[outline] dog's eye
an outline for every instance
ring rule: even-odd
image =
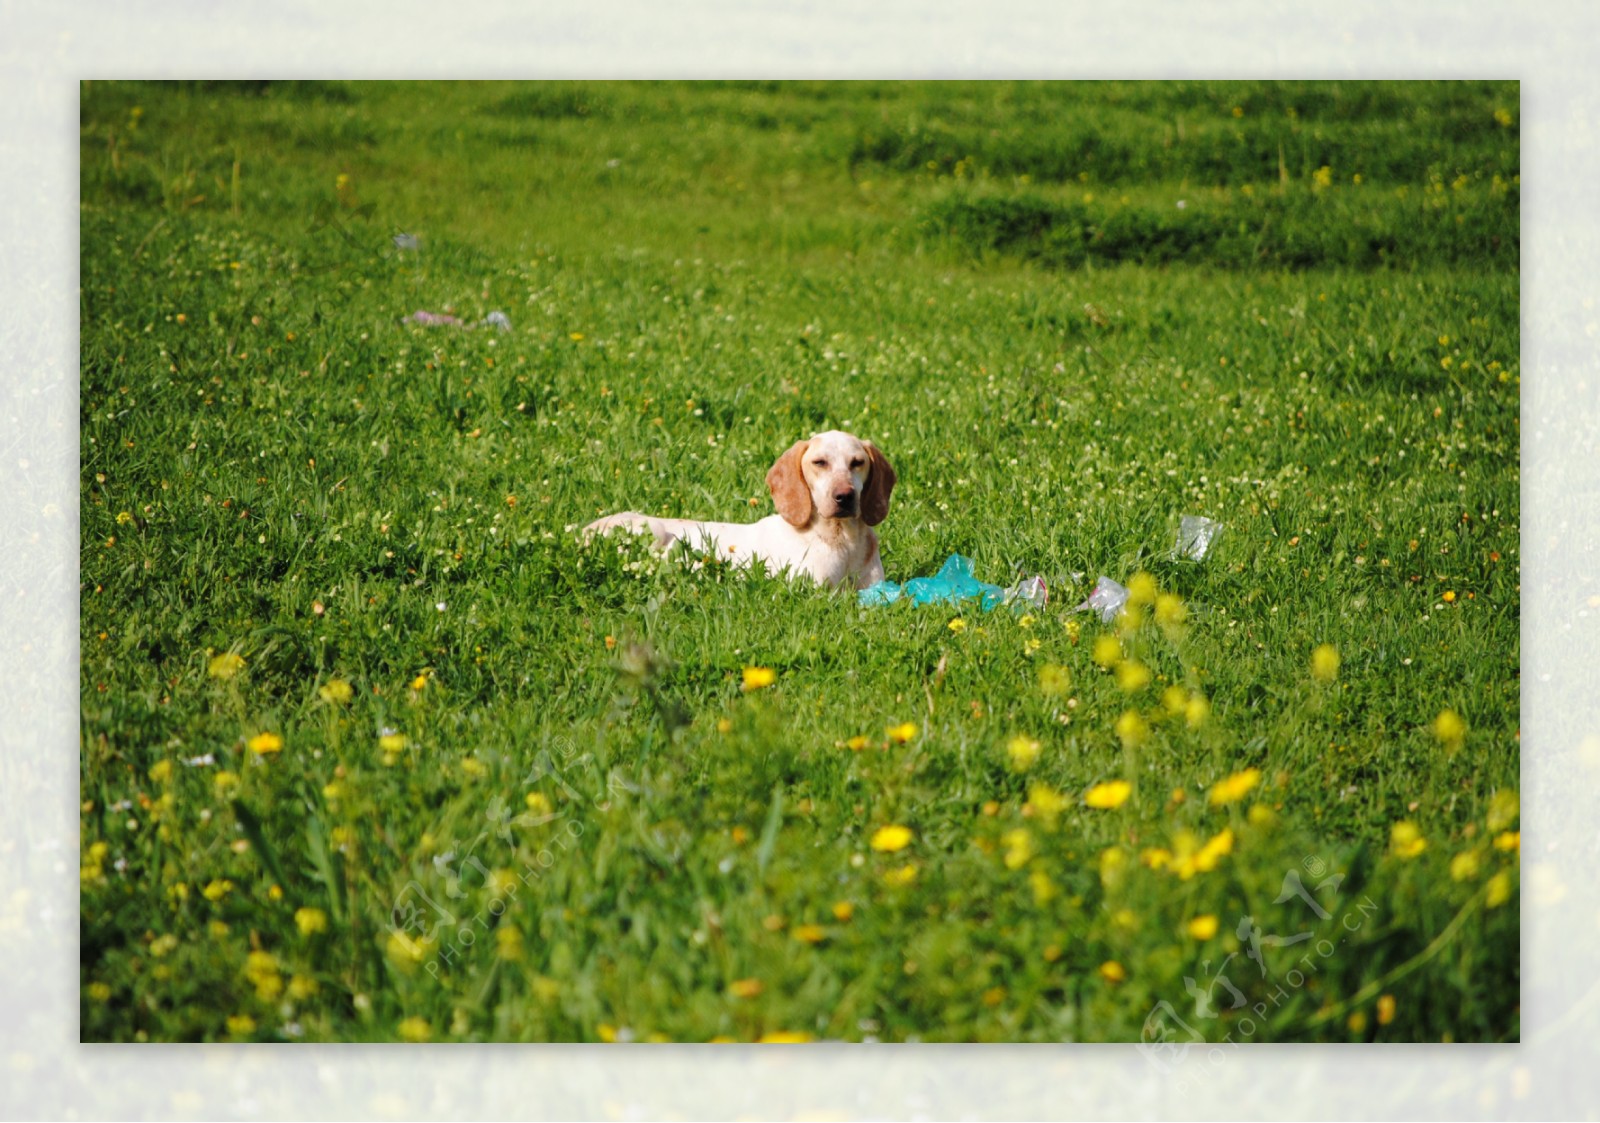
[[[816,466],[821,467],[827,467],[828,461],[824,458],[814,459],[812,463]]]
[[[865,461],[861,458],[851,459],[849,466],[853,469],[862,467]]]

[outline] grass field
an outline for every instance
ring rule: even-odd
[[[90,84],[81,89],[81,1034],[84,1040],[1139,1041],[1171,1072],[1188,1043],[1228,1041],[1516,1041],[1519,1027],[1519,91],[1515,84],[694,85]],[[876,441],[901,480],[881,535],[890,579],[930,574],[955,552],[1000,586],[1037,572],[1051,588],[1044,611],[889,605],[652,553],[628,538],[581,544],[570,528],[619,508],[744,522],[769,513],[764,471],[793,440],[835,426]],[[1117,622],[1072,611],[1102,574],[1135,591]],[[1226,527],[1202,561],[1173,556],[1179,518],[1194,513]],[[418,309],[457,316],[464,326],[403,324]]]

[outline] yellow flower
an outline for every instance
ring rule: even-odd
[[[246,1014],[237,1014],[226,1017],[226,1028],[229,1035],[235,1037],[244,1037],[253,1034],[256,1028],[256,1024],[253,1018]]]
[[[335,677],[319,688],[319,696],[325,701],[337,704],[347,704],[353,699],[353,687],[346,681]]]
[[[1036,904],[1041,905],[1045,904],[1058,895],[1059,891],[1047,873],[1042,868],[1036,867],[1029,873],[1029,883]]]
[[[1132,749],[1143,743],[1149,732],[1148,727],[1142,718],[1134,710],[1127,710],[1119,717],[1115,725],[1115,730],[1125,749]]]
[[[1105,633],[1096,638],[1092,651],[1092,657],[1094,662],[1101,667],[1109,669],[1121,661],[1123,652],[1121,642],[1114,634]]]
[[[504,924],[495,929],[496,953],[500,959],[510,962],[520,961],[524,954],[524,938],[520,929],[514,925]]]
[[[1459,749],[1465,741],[1466,725],[1458,713],[1450,709],[1445,709],[1439,713],[1433,724],[1433,731],[1438,740],[1448,749],[1453,750]]]
[[[1496,836],[1493,843],[1496,849],[1507,852],[1514,851],[1520,852],[1520,832],[1505,831]]]
[[[745,667],[742,672],[742,691],[752,691],[768,687],[775,682],[776,674],[773,669],[764,667]]]
[[[765,989],[760,980],[755,978],[746,978],[733,981],[728,988],[729,993],[736,998],[745,999],[756,997]]]
[[[803,1031],[769,1031],[757,1038],[757,1043],[768,1044],[783,1044],[806,1043],[815,1040],[811,1034]]]
[[[525,797],[525,804],[529,812],[537,816],[548,815],[552,810],[552,804],[548,797],[542,792],[535,791],[528,793]]]
[[[859,752],[867,747],[870,743],[869,739],[863,735],[855,735],[848,739],[845,743],[850,750]]]
[[[1197,728],[1203,724],[1209,715],[1211,709],[1209,701],[1202,695],[1195,693],[1189,699],[1185,708],[1185,716],[1187,725],[1191,728]]]
[[[1120,847],[1110,846],[1101,851],[1098,861],[1098,872],[1103,885],[1107,888],[1112,888],[1121,881],[1127,861],[1127,855]]]
[[[1057,664],[1045,664],[1039,668],[1039,682],[1042,692],[1048,695],[1055,695],[1064,694],[1070,688],[1071,676],[1067,668]]]
[[[1216,916],[1209,914],[1194,917],[1186,926],[1186,930],[1192,938],[1203,941],[1211,939],[1217,933],[1219,925]]]
[[[1120,963],[1114,960],[1109,960],[1099,965],[1099,974],[1109,983],[1116,984],[1122,982],[1126,977],[1126,970]]]
[[[886,730],[887,736],[892,740],[898,743],[906,743],[915,738],[918,732],[918,728],[913,722],[906,722],[899,725],[890,727]]]
[[[1086,791],[1084,798],[1087,805],[1092,808],[1103,809],[1117,809],[1131,796],[1132,787],[1130,782],[1120,779],[1096,784]]]
[[[1390,1024],[1394,1019],[1396,1012],[1396,1000],[1392,994],[1384,994],[1379,997],[1376,1004],[1376,1021],[1380,1026]]]
[[[1251,806],[1247,813],[1247,819],[1250,824],[1257,827],[1270,827],[1276,824],[1278,818],[1276,812],[1267,805],[1258,803]]]
[[[279,752],[283,745],[283,739],[275,733],[264,731],[251,738],[246,742],[246,746],[250,751],[259,755],[267,755]]]
[[[1149,573],[1141,571],[1130,578],[1127,586],[1128,594],[1128,603],[1133,605],[1154,604],[1158,591],[1157,581]]]
[[[1520,813],[1520,800],[1516,791],[1502,790],[1495,793],[1491,800],[1487,818],[1488,830],[1497,832],[1502,831],[1516,821]]]
[[[308,936],[325,931],[327,927],[327,915],[321,908],[307,907],[296,909],[294,916],[294,920],[302,935]]]
[[[1125,693],[1134,693],[1144,688],[1151,680],[1151,673],[1145,666],[1133,660],[1127,660],[1118,665],[1115,671],[1119,686]]]
[[[202,894],[208,901],[217,902],[234,888],[234,884],[229,879],[214,879],[202,889]]]
[[[1391,830],[1391,848],[1395,855],[1403,859],[1411,859],[1421,854],[1427,847],[1427,842],[1415,824],[1407,819],[1394,824]]]
[[[1068,805],[1067,799],[1053,788],[1042,783],[1035,783],[1029,787],[1028,803],[1047,825],[1053,823],[1055,819]]]
[[[211,658],[208,665],[208,674],[212,677],[224,680],[232,678],[245,667],[245,659],[235,652],[227,652]]]
[[[236,773],[226,770],[219,770],[213,778],[213,783],[217,793],[223,795],[239,785],[240,779]]]
[[[378,740],[379,748],[387,754],[397,753],[405,748],[409,742],[405,734],[393,731],[381,733]]]
[[[1208,803],[1212,806],[1221,806],[1238,801],[1258,785],[1261,775],[1259,769],[1247,768],[1217,782],[1208,792]]]
[[[907,863],[906,865],[886,871],[883,876],[884,883],[891,888],[898,888],[906,886],[916,879],[919,868],[913,863]]]
[[[949,621],[947,626],[950,631],[958,634],[964,631],[967,626],[966,621],[962,618],[958,617]]]
[[[418,1016],[410,1016],[400,1022],[397,1028],[398,1035],[405,1041],[413,1043],[421,1043],[429,1041],[432,1036],[432,1027],[427,1020]]]
[[[1152,870],[1158,870],[1166,867],[1172,862],[1173,854],[1165,848],[1159,847],[1151,847],[1143,850],[1140,855],[1141,862]]]
[[[1311,657],[1311,673],[1314,680],[1321,683],[1331,683],[1336,679],[1340,665],[1340,658],[1337,650],[1333,645],[1324,643],[1318,646],[1313,650]]]
[[[1008,741],[1006,747],[1011,769],[1017,772],[1027,771],[1036,761],[1041,751],[1040,742],[1018,733]]]
[[[831,911],[837,921],[843,923],[847,923],[853,918],[854,907],[852,903],[848,901],[839,901],[834,904]]]
[[[1165,630],[1179,627],[1185,623],[1187,618],[1187,610],[1182,600],[1173,594],[1165,593],[1157,597],[1155,607],[1155,615],[1158,622]]]
[[[874,851],[885,852],[896,852],[907,846],[913,839],[913,833],[909,828],[899,825],[884,825],[874,833],[870,841],[870,846]]]
[[[1512,878],[1509,870],[1502,870],[1491,878],[1488,885],[1485,905],[1490,908],[1498,907],[1506,903],[1512,895]]]
[[[1313,181],[1316,188],[1325,188],[1331,185],[1332,179],[1332,172],[1331,167],[1324,165],[1313,172]]]
[[[796,939],[809,944],[815,945],[826,939],[826,930],[818,924],[804,924],[796,926],[790,934]]]
[[[731,719],[724,717],[719,719],[716,724],[716,728],[719,733],[726,734],[732,731],[733,727],[733,723]]]
[[[1347,1027],[1352,1034],[1361,1034],[1366,1028],[1367,1019],[1364,1012],[1359,1010],[1351,1013],[1347,1019]]]
[[[255,988],[257,997],[264,1001],[272,1001],[280,995],[283,989],[283,985],[275,955],[269,952],[257,950],[249,953],[246,958],[246,964],[243,972],[246,978]]]
[[[310,976],[297,974],[292,976],[288,984],[287,993],[292,1000],[301,1001],[316,995],[320,989],[318,982]]]
[[[1174,684],[1164,688],[1161,697],[1162,706],[1168,714],[1173,716],[1182,715],[1186,710],[1189,698],[1188,691],[1180,685]]]
[[[423,672],[414,678],[410,684],[410,688],[414,691],[422,691],[427,687],[429,680],[427,672]]]
[[[1449,870],[1452,880],[1459,881],[1471,880],[1477,876],[1480,868],[1480,859],[1477,852],[1468,850],[1461,852],[1453,857],[1450,863]]]
[[[99,1003],[108,1002],[112,994],[112,988],[106,983],[97,981],[87,985],[84,991],[90,1000]]]
[[[1006,832],[1002,837],[1002,841],[1007,848],[1003,860],[1008,869],[1015,870],[1026,864],[1035,854],[1032,836],[1026,829],[1020,828]]]
[[[164,783],[170,779],[173,767],[171,759],[162,759],[152,766],[148,772],[149,778],[155,783]]]

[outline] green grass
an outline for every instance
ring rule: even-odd
[[[711,85],[91,84],[81,91],[82,1036],[86,1040],[751,1040],[770,1034],[933,1041],[1140,1040],[1516,1040],[1520,1032],[1515,827],[1519,725],[1518,90],[1514,84]],[[765,468],[797,436],[847,427],[885,448],[901,480],[881,535],[890,579],[930,574],[957,551],[995,584],[1041,572],[1052,592],[1042,613],[857,605],[853,597],[654,555],[626,538],[581,544],[569,528],[617,508],[745,521],[767,513]],[[1126,584],[1142,571],[1171,599],[1114,625],[1072,610],[1102,573]],[[1203,562],[1171,557],[1180,516],[1206,514],[1227,528]],[[416,309],[511,317],[510,333],[401,324]],[[1249,768],[1260,778],[1238,801],[1212,806],[1206,793]],[[1132,791],[1118,808],[1088,806],[1087,790],[1122,779]],[[1313,680],[1311,653],[1336,648],[1336,679]],[[884,825],[910,828],[903,850],[870,846]],[[773,686],[742,690],[745,667],[773,668]],[[1186,846],[1210,843],[1200,868],[1177,870]],[[1040,746],[1025,769],[1007,748],[1018,736]],[[1460,740],[1435,731],[1445,710],[1465,720]],[[1414,824],[1426,848],[1395,844],[1398,823]],[[1096,664],[1110,636],[1122,675]]]

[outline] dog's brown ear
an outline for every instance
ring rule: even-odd
[[[797,528],[803,528],[812,522],[813,508],[810,490],[805,481],[802,470],[802,460],[810,441],[801,439],[779,457],[767,474],[767,483],[778,512],[788,523]]]
[[[886,518],[891,494],[896,482],[896,474],[885,456],[872,443],[865,443],[871,464],[869,474],[861,496],[861,517],[868,526],[876,526]]]

